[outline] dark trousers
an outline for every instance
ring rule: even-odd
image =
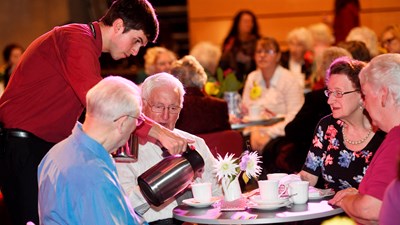
[[[27,221],[31,221],[38,225],[39,224],[38,209],[38,193],[37,168],[42,159],[49,150],[54,144],[45,141],[35,136],[31,135],[28,137],[15,137],[7,134],[7,131],[4,131],[0,141],[0,188],[3,195],[5,203],[11,215],[12,221],[14,225],[25,225]]]

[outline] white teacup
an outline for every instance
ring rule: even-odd
[[[260,194],[261,199],[264,201],[274,201],[280,198],[281,196],[286,190],[279,191],[279,181],[277,180],[259,180],[258,182]]]
[[[210,202],[212,197],[211,184],[212,183],[193,183],[191,186],[194,199],[196,201],[200,203],[203,203]]]
[[[276,180],[280,181],[282,178],[287,176],[289,174],[285,173],[269,173],[271,174],[267,174],[268,181],[269,180]]]
[[[262,107],[259,105],[250,105],[248,111],[248,115],[249,119],[254,120],[261,119],[262,115],[261,117],[262,111]]]
[[[308,200],[309,181],[295,181],[290,183],[289,182],[288,189],[289,195],[293,196],[291,198],[294,204],[305,204]]]

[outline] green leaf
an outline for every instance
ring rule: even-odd
[[[224,76],[222,68],[218,67],[217,72],[217,77],[218,81],[222,84],[224,80]]]

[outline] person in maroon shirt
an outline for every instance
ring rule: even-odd
[[[116,60],[137,54],[140,48],[146,45],[150,41],[154,42],[158,35],[159,25],[153,8],[150,3],[145,0],[116,0],[100,21],[87,24],[73,24],[57,27],[39,37],[27,48],[15,70],[6,90],[0,99],[0,122],[2,123],[0,147],[0,187],[7,205],[11,213],[14,224],[25,224],[29,220],[39,225],[37,205],[37,167],[43,157],[54,144],[68,137],[78,118],[86,105],[85,97],[88,90],[101,80],[99,58],[102,52],[107,52]],[[138,135],[149,136],[159,140],[161,144],[173,154],[184,151],[188,142],[192,142],[147,119],[146,123],[139,128]]]
[[[359,0],[335,0],[334,7],[334,16],[333,27],[335,39],[335,42],[338,43],[345,40],[350,31],[355,27],[360,26],[360,18],[359,13],[361,8]]]

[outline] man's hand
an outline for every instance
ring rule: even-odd
[[[149,135],[155,138],[161,143],[162,147],[168,149],[168,152],[173,155],[183,153],[186,149],[188,144],[194,143],[195,141],[191,139],[187,139],[172,131],[156,123],[155,122],[150,130]]]

